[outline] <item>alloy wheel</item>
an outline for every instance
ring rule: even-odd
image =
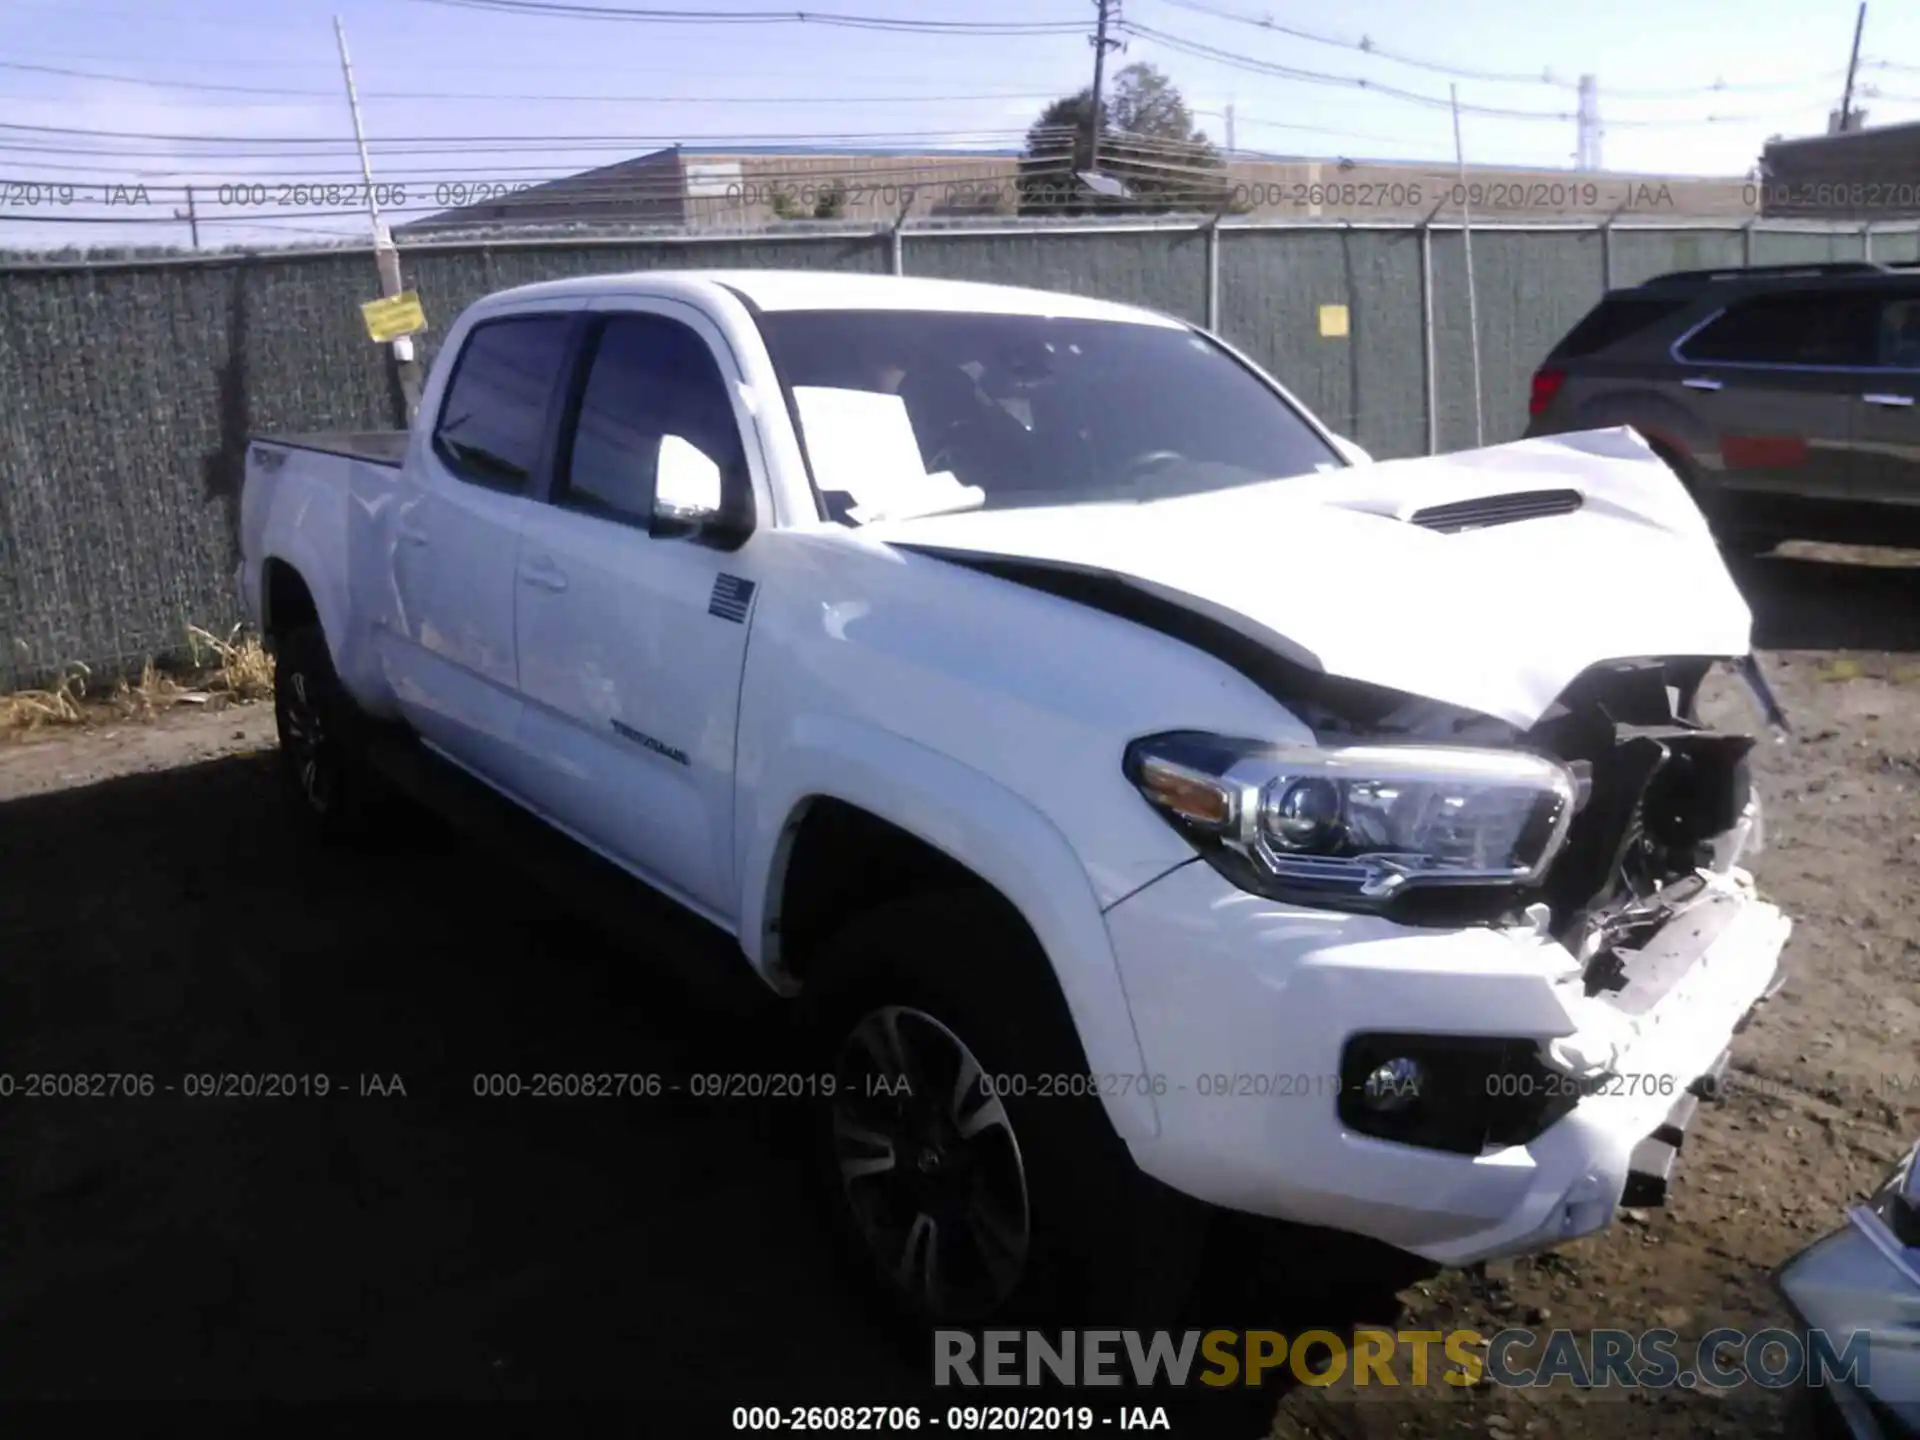
[[[324,813],[331,807],[332,757],[327,729],[308,677],[304,671],[294,670],[287,676],[282,707],[282,742],[308,804],[317,812]]]
[[[885,1279],[913,1308],[940,1320],[961,1320],[990,1315],[1014,1293],[1026,1271],[1032,1239],[1027,1175],[1010,1117],[997,1085],[960,1037],[934,1016],[914,1008],[889,1006],[869,1011],[851,1028],[838,1055],[831,1112],[832,1147],[844,1196],[861,1236]]]

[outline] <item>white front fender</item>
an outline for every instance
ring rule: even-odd
[[[813,797],[829,797],[859,807],[943,851],[999,891],[1024,917],[1049,959],[1080,1037],[1092,1075],[1140,1076],[1146,1067],[1100,906],[1084,866],[1057,827],[1027,802],[976,770],[889,732],[838,717],[796,716],[780,738],[778,768],[770,784],[742,794],[738,816],[742,886],[740,941],[751,962],[770,980],[777,963],[777,944],[766,932],[785,873],[786,842]],[[1155,1101],[1139,1085],[1100,1085],[1109,1120],[1124,1139],[1150,1139],[1159,1133]]]

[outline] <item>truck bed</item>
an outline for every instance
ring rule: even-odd
[[[257,442],[345,457],[398,468],[403,462],[409,438],[407,429],[355,432],[314,432],[301,434],[263,435],[253,437]]]

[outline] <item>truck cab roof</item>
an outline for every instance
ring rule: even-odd
[[[691,295],[715,286],[728,289],[762,311],[841,310],[904,310],[1047,316],[1179,327],[1182,322],[1145,308],[1045,291],[975,282],[885,275],[771,269],[765,270],[655,270],[580,277],[532,284],[499,292],[485,302],[489,308],[511,308],[522,302],[579,296],[654,295]]]

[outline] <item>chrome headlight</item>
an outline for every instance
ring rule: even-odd
[[[1576,806],[1576,782],[1570,771],[1550,758],[1519,751],[1424,745],[1284,746],[1184,731],[1141,739],[1128,748],[1124,769],[1143,796],[1243,885],[1260,893],[1345,908],[1380,909],[1408,889],[1434,886],[1519,888],[1538,882],[1563,844]]]

